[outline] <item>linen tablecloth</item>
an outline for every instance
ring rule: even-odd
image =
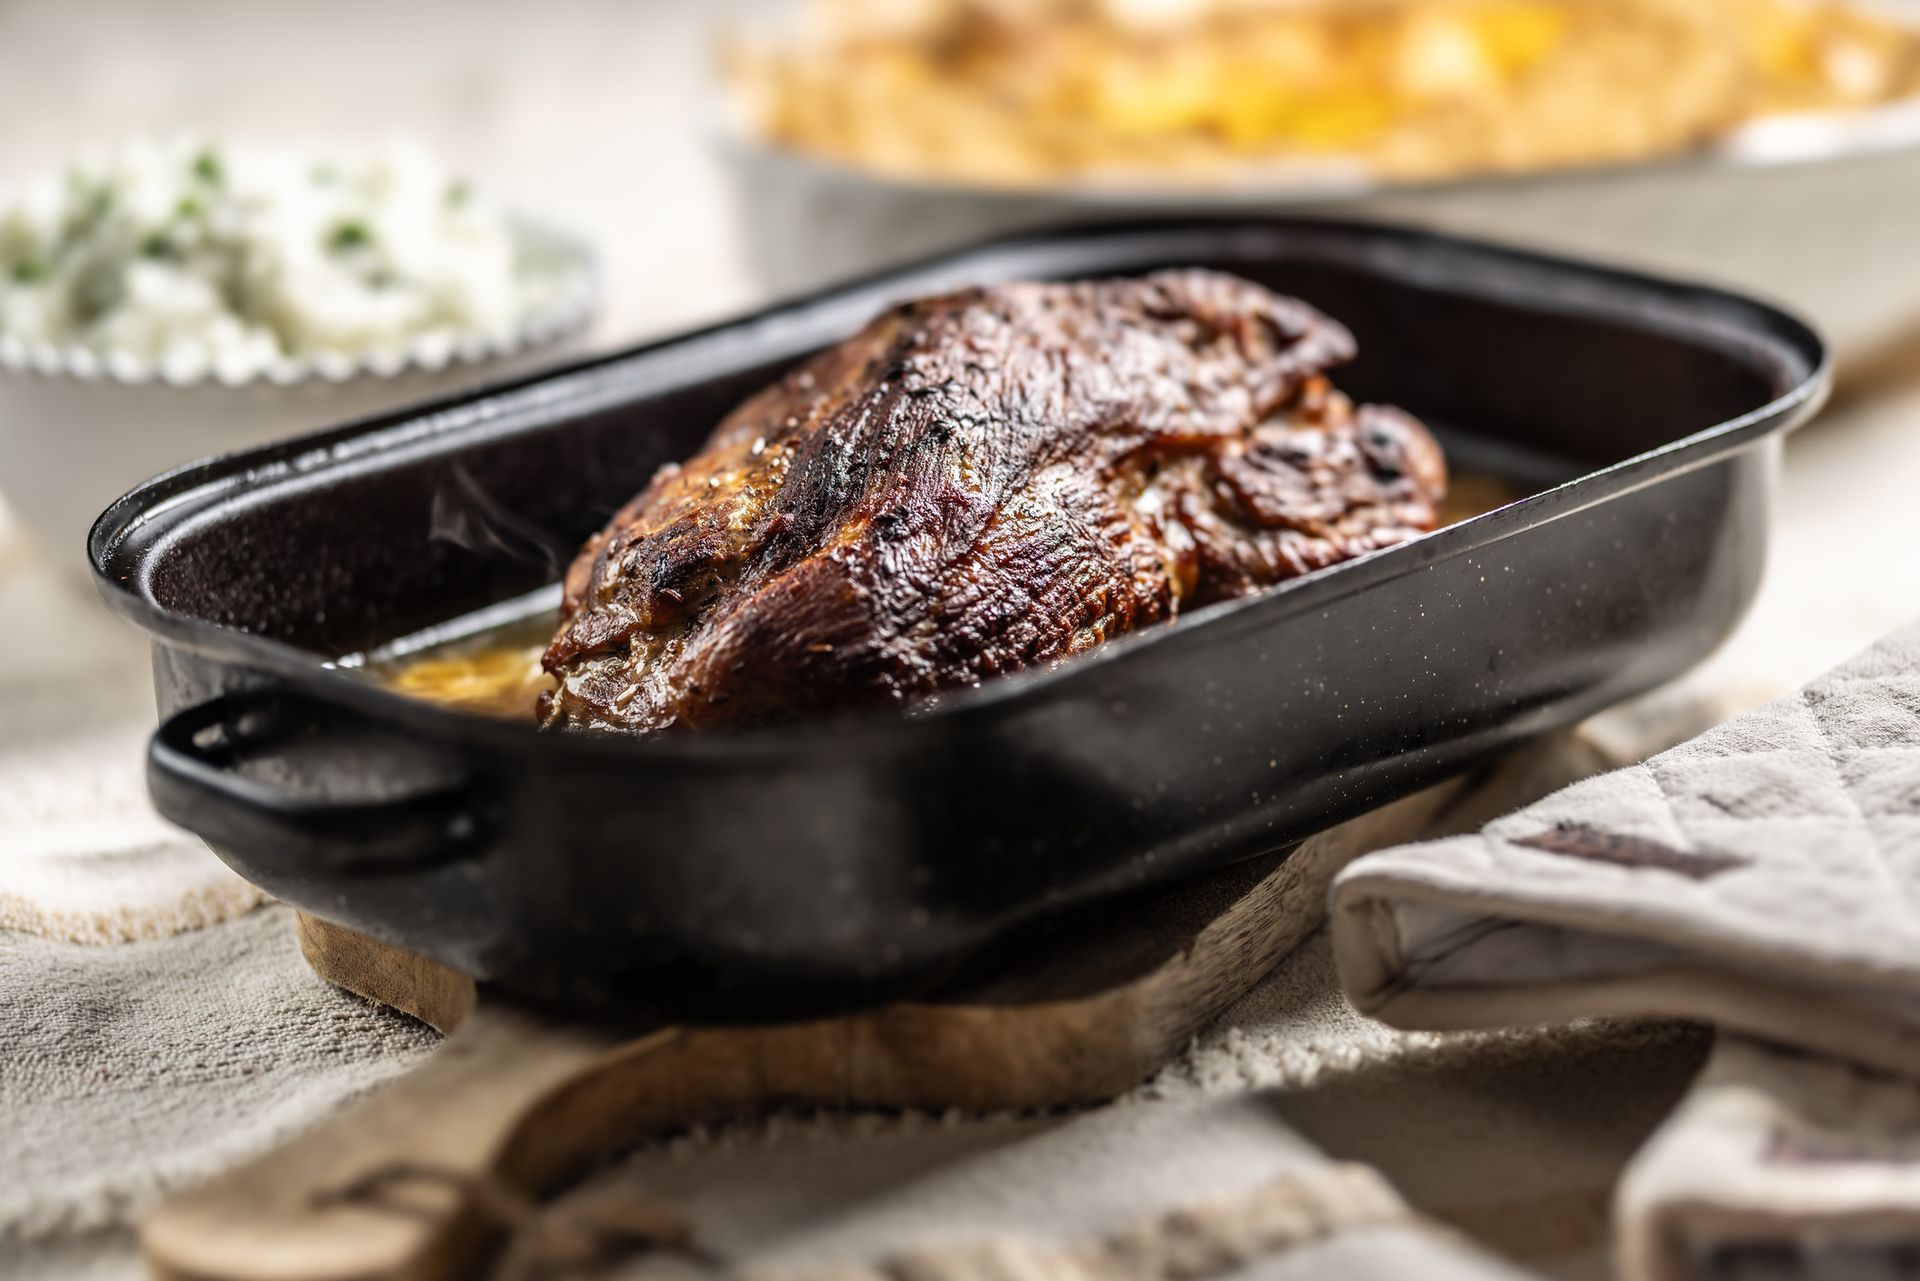
[[[926,1276],[960,1276],[1013,1259],[1035,1266],[1172,1266],[1200,1224],[1251,1262],[1306,1261],[1323,1251],[1380,1276],[1432,1270],[1505,1277],[1498,1250],[1558,1268],[1595,1265],[1612,1174],[1673,1100],[1705,1050],[1700,1032],[1682,1027],[1583,1029],[1467,1039],[1395,1033],[1357,1017],[1339,996],[1324,939],[1317,938],[1174,1064],[1119,1105],[1081,1118],[780,1118],[666,1142],[602,1177],[598,1189],[667,1186],[719,1251],[774,1276],[890,1266],[911,1255]],[[422,1025],[325,986],[298,957],[289,908],[265,903],[194,840],[159,823],[141,798],[141,742],[152,722],[144,644],[9,533],[0,550],[0,603],[24,624],[1,641],[0,809],[9,816],[0,850],[0,1115],[6,1118],[0,1198],[0,1274],[59,1277],[138,1275],[132,1224],[160,1196],[266,1147],[404,1069],[436,1041]],[[1466,1200],[1441,1151],[1463,1154],[1483,1171]],[[1500,1121],[1502,1099],[1532,1098],[1524,1113]]]
[[[1377,1169],[1414,1218],[1464,1233],[1474,1268],[1501,1253],[1533,1272],[1604,1276],[1605,1208],[1618,1169],[1678,1098],[1706,1052],[1705,1034],[1689,1027],[1586,1027],[1519,1034],[1401,1034],[1362,1019],[1340,998],[1324,937],[1304,948],[1157,1079],[1112,1110],[1074,1124],[1018,1118],[785,1119],[666,1142],[602,1179],[671,1189],[721,1248],[779,1272],[881,1260],[942,1241],[959,1253],[1001,1248],[1023,1222],[1007,1206],[1049,1207],[1050,1248],[1083,1250],[1168,1212],[1252,1196],[1287,1168],[1358,1163]],[[0,801],[10,815],[0,849],[0,900],[10,915],[0,938],[0,1110],[9,1121],[0,1221],[0,1256],[16,1275],[135,1276],[131,1221],[157,1196],[321,1116],[430,1049],[429,1031],[320,984],[297,958],[286,908],[263,906],[195,842],[156,823],[140,800],[139,743],[151,722],[144,645],[77,586],[58,579],[16,538],[0,545],[0,601],[16,626],[0,639]],[[1751,703],[1815,672],[1860,635],[1888,628],[1920,593],[1920,567],[1892,564],[1871,591],[1839,572],[1849,548],[1885,539],[1886,513],[1904,510],[1899,467],[1854,468],[1859,456],[1900,457],[1920,397],[1898,392],[1847,406],[1796,445],[1774,574],[1741,640],[1663,702]],[[1153,1123],[1164,1108],[1206,1117],[1261,1116],[1263,1141],[1210,1153],[1220,1126]],[[1072,1213],[1039,1195],[1074,1160],[1101,1167]]]

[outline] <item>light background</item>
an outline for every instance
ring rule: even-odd
[[[772,0],[521,0],[293,3],[288,0],[0,0],[0,191],[10,180],[131,133],[187,130],[253,138],[405,132],[420,137],[473,177],[521,205],[574,225],[597,242],[606,273],[606,305],[593,339],[603,347],[722,317],[763,300],[739,248],[742,223],[720,149],[712,67],[712,24],[763,17]],[[1920,611],[1920,557],[1910,554],[1913,475],[1920,474],[1920,341],[1885,355],[1877,377],[1792,444],[1768,585],[1740,639],[1691,684],[1737,706],[1804,681]],[[1781,257],[1838,252],[1844,244],[1780,244]]]

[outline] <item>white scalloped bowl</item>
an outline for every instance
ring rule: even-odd
[[[0,500],[56,566],[84,574],[86,536],[94,518],[119,495],[154,475],[198,458],[234,452],[534,370],[578,349],[598,304],[599,274],[595,255],[582,239],[540,221],[514,218],[522,250],[542,271],[557,273],[564,282],[552,302],[506,338],[455,343],[433,339],[352,359],[288,361],[238,383],[210,374],[186,380],[77,347],[32,346],[0,336]]]

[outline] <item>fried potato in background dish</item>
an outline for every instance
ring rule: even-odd
[[[773,43],[742,37],[727,50],[733,82],[759,137],[800,152],[885,176],[1016,187],[1103,180],[1233,184],[1301,167],[1346,166],[1385,178],[1420,179],[1634,161],[1683,152],[1775,113],[1855,110],[1909,96],[1920,88],[1920,34],[1864,7],[1790,0],[1391,0],[1307,3],[1276,0],[1046,0],[1040,3],[928,0],[908,4],[841,1],[817,6],[800,37]]]

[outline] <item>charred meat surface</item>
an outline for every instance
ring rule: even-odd
[[[1323,375],[1355,351],[1350,333],[1306,304],[1222,273],[1184,269],[1136,279],[978,288],[899,306],[737,408],[685,464],[667,466],[585,546],[566,577],[562,624],[542,660],[559,684],[541,703],[545,723],[636,732],[745,726],[862,707],[912,704],[938,693],[1077,654],[1113,637],[1432,530],[1447,477],[1439,446],[1421,425],[1397,409],[1352,405]]]

